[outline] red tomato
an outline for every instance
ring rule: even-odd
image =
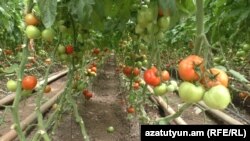
[[[185,81],[196,81],[200,79],[199,73],[203,73],[204,71],[203,60],[204,59],[200,57],[195,55],[191,55],[181,61],[179,64],[178,68],[178,72],[180,76],[181,79]]]
[[[158,70],[155,66],[152,66],[151,69],[155,74]]]
[[[25,90],[33,90],[35,87],[37,83],[37,78],[34,76],[27,76],[23,78],[22,83],[22,88]]]
[[[130,77],[132,73],[132,68],[129,66],[127,66],[123,68],[123,73],[128,77]]]
[[[138,76],[140,73],[140,69],[138,69],[137,67],[133,69],[133,74],[134,76]]]
[[[96,67],[92,67],[91,70],[92,72],[96,72],[97,70],[97,68]]]
[[[72,54],[74,50],[74,49],[72,45],[67,45],[66,48],[66,54]]]
[[[93,97],[93,93],[89,92],[88,92],[84,95],[87,100],[88,100]]]
[[[140,83],[135,82],[133,85],[133,88],[136,90],[140,88]]]
[[[88,89],[84,89],[83,92],[83,94],[88,101],[91,97],[93,97],[93,93],[91,93]]]
[[[152,86],[158,86],[161,82],[160,76],[159,78],[157,75],[157,70],[154,66],[153,68],[149,69],[144,72],[144,79],[146,83]]]
[[[127,110],[128,113],[134,113],[135,111],[135,110],[131,105]]]
[[[12,50],[9,50],[7,49],[3,51],[5,55],[12,55],[13,54]]]
[[[100,53],[100,49],[99,48],[95,48],[93,51],[93,54],[98,55]]]

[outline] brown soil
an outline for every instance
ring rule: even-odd
[[[134,120],[128,120],[125,105],[122,105],[121,102],[123,98],[125,93],[121,93],[120,87],[119,76],[115,72],[115,64],[112,60],[105,64],[103,70],[100,70],[98,75],[91,86],[90,85],[89,90],[93,92],[94,96],[90,100],[83,103],[82,100],[78,100],[78,105],[79,111],[85,123],[87,130],[89,136],[91,141],[139,141],[139,123]],[[83,138],[80,132],[80,128],[75,121],[72,114],[66,114],[61,122],[62,123],[57,130],[52,140],[59,141],[82,141]],[[113,133],[107,133],[107,127],[112,126],[116,129]]]

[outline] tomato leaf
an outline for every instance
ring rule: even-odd
[[[243,82],[249,83],[249,82],[245,77],[245,76],[236,71],[231,69],[230,71],[229,69],[229,73],[235,77],[238,81]]]
[[[95,4],[94,0],[71,0],[68,5],[69,5],[70,11],[71,9],[71,14],[73,15],[77,15],[78,20],[82,23],[84,24],[88,22],[88,18],[91,16],[93,9],[94,8],[91,6]]]
[[[215,68],[222,70],[226,72],[227,71],[226,67],[219,65],[220,66],[215,66]]]
[[[16,70],[20,67],[16,64],[14,64],[9,67],[4,69],[3,72],[8,73],[12,73],[16,71],[18,71]]]
[[[38,2],[38,6],[41,12],[41,16],[42,22],[46,28],[48,28],[52,26],[54,24],[56,16],[57,4],[57,0],[39,0]]]

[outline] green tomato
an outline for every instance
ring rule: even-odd
[[[153,91],[154,89],[154,94],[158,96],[160,96],[166,94],[166,93],[168,89],[167,85],[164,83],[161,84],[161,85],[154,87]]]
[[[175,90],[175,86],[171,84],[167,86],[167,91],[169,92],[173,92]]]
[[[178,85],[176,81],[174,80],[170,80],[170,84],[173,85],[175,90],[178,90]]]
[[[53,29],[49,28],[42,31],[42,39],[43,39],[47,41],[52,41],[54,37],[55,33],[54,33]]]
[[[62,61],[66,61],[68,58],[67,54],[60,54],[60,60]]]
[[[158,32],[156,37],[157,37],[158,40],[162,40],[164,37],[164,33],[162,32]]]
[[[236,52],[236,56],[238,57],[242,57],[245,56],[246,52],[244,50],[240,50]]]
[[[141,61],[137,61],[136,64],[137,67],[140,68],[142,67],[142,62]]]
[[[201,86],[197,86],[189,82],[182,82],[179,87],[179,95],[182,100],[187,103],[193,103],[197,102],[201,100],[205,92],[205,89]]]
[[[135,28],[135,33],[138,34],[142,34],[144,32],[144,28],[142,27],[138,24],[137,24]]]
[[[229,104],[231,101],[231,97],[229,91],[225,86],[221,85],[216,85],[218,86],[215,86],[208,90],[204,95],[203,100],[208,107],[216,109],[221,109],[221,110],[226,108]]]
[[[143,66],[146,66],[148,63],[147,59],[146,61],[145,59],[142,63]]]
[[[146,51],[148,50],[147,46],[143,44],[140,44],[139,47],[140,50],[145,52]]]
[[[108,134],[109,133],[113,133],[115,129],[114,128],[113,126],[109,126],[107,129]]]
[[[244,51],[248,52],[250,49],[250,45],[248,44],[244,44],[242,48]]]
[[[157,33],[158,32],[158,28],[157,25],[156,25],[152,22],[148,24],[146,28],[148,33],[150,34]]]
[[[153,10],[150,8],[146,8],[142,11],[144,11],[144,16],[146,17],[144,17],[147,22],[152,22],[154,18]]]
[[[161,17],[158,21],[158,25],[159,27],[162,31],[166,31],[169,27],[170,22],[170,18],[166,16],[165,17]]]
[[[63,25],[59,25],[59,31],[63,33],[67,32],[67,27]]]
[[[57,51],[59,52],[57,53],[64,54],[65,54],[66,50],[66,48],[64,46],[60,45],[59,44]]]
[[[17,88],[17,82],[13,80],[9,80],[6,85],[7,85],[7,89],[12,92],[15,92]]]
[[[33,39],[37,39],[41,36],[41,32],[40,31],[37,27],[32,25],[28,25],[26,28],[26,31],[25,32],[28,38]]]
[[[145,28],[146,27],[148,23],[147,24],[147,19],[145,17],[145,12],[142,10],[141,9],[138,13],[137,17],[137,21],[138,25],[142,28]]]

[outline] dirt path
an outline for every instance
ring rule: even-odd
[[[79,99],[79,104],[80,113],[85,123],[91,141],[139,141],[139,124],[134,121],[132,122],[127,119],[126,107],[120,103],[124,94],[120,92],[120,87],[119,76],[115,72],[115,67],[114,60],[109,60],[104,66],[103,70],[99,70],[98,75],[94,81],[93,84],[89,90],[95,93],[92,99],[85,103],[81,103]],[[61,125],[58,129],[54,140],[59,141],[83,141],[79,126],[75,123],[74,119],[71,115],[64,118]],[[116,129],[113,133],[107,133],[107,127],[112,126]]]

